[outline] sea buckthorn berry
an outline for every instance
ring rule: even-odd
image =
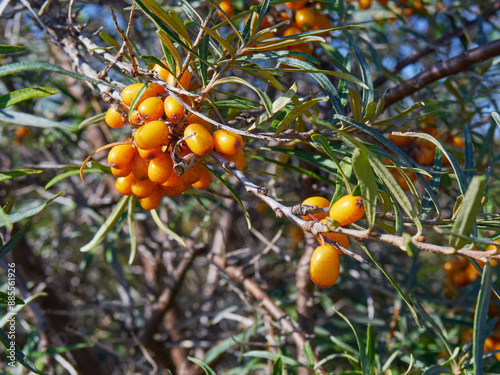
[[[122,100],[126,106],[130,106],[133,100],[141,88],[143,87],[144,83],[134,83],[124,88],[121,94]],[[156,96],[157,94],[155,87],[148,86],[148,88],[144,92],[139,100],[138,99],[137,105],[143,102],[147,98]]]
[[[164,114],[164,103],[160,98],[156,97],[152,97],[145,100],[139,105],[138,110],[139,115],[142,120],[146,122],[155,121],[160,119]]]
[[[229,18],[232,18],[234,15],[234,7],[231,0],[224,0],[219,3],[219,6]],[[218,13],[219,17],[224,18],[224,16],[218,9]]]
[[[349,248],[349,239],[350,238],[345,235],[340,233],[329,232],[326,232],[322,233],[323,236],[332,240],[338,243],[343,247],[347,249]],[[334,246],[336,249],[337,253],[339,256],[344,254],[340,249]],[[322,242],[320,236],[316,236],[316,238],[321,245]],[[325,223],[325,219],[320,222]]]
[[[211,184],[212,180],[212,176],[210,172],[206,168],[202,168],[201,176],[199,180],[191,185],[198,190],[204,190],[209,188]]]
[[[161,185],[166,188],[171,188],[176,186],[180,184],[182,185],[186,185],[184,183],[178,175],[173,171],[171,172],[169,179],[165,182],[161,184]]]
[[[188,186],[200,180],[203,168],[200,164],[196,164],[196,165],[192,167],[187,170],[181,175],[180,174],[180,179]]]
[[[110,166],[116,169],[122,169],[129,165],[134,157],[136,153],[135,148],[130,144],[123,145],[119,145],[115,146],[109,151],[108,156],[108,162]]]
[[[178,124],[184,115],[186,110],[185,109],[173,96],[170,96],[165,99],[164,105],[165,115],[167,119],[171,122],[175,124]]]
[[[150,161],[148,168],[148,176],[150,180],[156,183],[163,183],[167,181],[171,175],[173,166],[173,162],[169,154],[163,153],[156,158]]]
[[[142,208],[146,210],[150,210],[155,209],[160,205],[162,197],[161,190],[160,186],[156,186],[153,192],[148,196],[144,198],[139,199],[139,202]]]
[[[290,36],[294,35],[299,34],[302,32],[297,26],[293,26],[293,25],[283,31],[283,36]]]
[[[110,167],[111,173],[116,177],[124,177],[130,174],[131,174],[131,166],[130,164],[125,167],[121,169]]]
[[[131,190],[134,195],[139,198],[144,198],[152,194],[155,189],[156,185],[156,184],[148,179],[144,180],[134,180],[131,185]]]
[[[135,179],[140,180],[144,180],[148,178],[148,167],[150,162],[148,160],[144,159],[138,154],[134,157],[134,158],[131,165],[131,171],[135,178]]]
[[[307,3],[307,1],[290,1],[292,2],[287,2],[286,5],[289,9],[294,10],[298,10],[304,8]]]
[[[178,87],[179,85],[174,75],[171,74],[168,70],[157,64],[153,68],[163,80],[171,86]],[[189,89],[191,78],[190,72],[186,69],[179,81],[182,86],[185,90]],[[162,59],[163,64],[168,67],[168,63]],[[177,75],[180,71],[180,67],[176,67]]]
[[[217,152],[222,153],[228,155],[233,155],[242,150],[244,143],[242,137],[238,134],[229,131],[225,129],[219,129],[212,134],[214,142],[214,147]]]
[[[187,185],[179,178],[177,183],[169,186],[167,186],[168,180],[166,184],[162,184],[161,187],[161,194],[164,196],[174,197],[178,196],[188,189],[190,185]],[[175,173],[172,173],[172,177],[174,175],[178,177]],[[170,177],[173,181],[175,178]]]
[[[132,183],[135,179],[133,175],[129,173],[129,175],[122,177],[117,178],[115,182],[115,187],[118,192],[123,195],[131,195],[132,193],[131,187]]]
[[[161,146],[157,146],[157,147],[151,149],[145,150],[138,147],[137,146],[137,150],[139,154],[142,158],[147,160],[151,160],[157,157],[162,153]]]
[[[165,122],[161,121],[153,121],[144,125],[135,132],[134,138],[138,146],[143,149],[152,149],[156,147],[161,146],[164,141],[168,139],[169,131],[169,127]]]
[[[315,18],[315,23],[312,28],[312,29],[316,31],[319,30],[323,30],[331,28],[331,23],[327,16],[321,13],[316,13]]]
[[[339,275],[339,260],[337,251],[332,245],[324,245],[316,248],[311,258],[310,265],[310,273],[312,281],[317,285],[321,287],[329,287],[335,284]]]
[[[150,83],[150,87],[151,85],[156,91],[158,96],[166,95],[167,91],[162,85],[154,83]]]
[[[426,166],[431,166],[434,164],[436,148],[433,144],[427,143],[419,143],[418,147],[415,150],[414,158],[418,163],[423,165]]]
[[[139,127],[144,124],[144,123],[140,116],[139,115],[137,110],[133,110],[131,115],[130,116],[130,123],[136,126],[137,127]]]
[[[192,136],[186,139],[186,143],[193,153],[197,155],[202,156],[206,155],[213,150],[214,144],[212,136],[206,128],[199,124],[194,123],[187,126],[184,131],[184,137]]]
[[[372,4],[372,0],[359,0],[359,8],[365,10],[370,8]]]
[[[313,206],[318,206],[318,208],[325,208],[330,206],[330,201],[322,197],[318,196],[308,198],[302,202],[302,205]],[[318,220],[322,220],[324,219],[329,215],[326,213],[317,213],[312,215],[313,216]],[[306,216],[302,216],[303,219],[307,221],[313,221],[312,217]]]
[[[330,211],[330,218],[336,221],[342,226],[349,225],[357,221],[364,215],[365,211],[363,200],[360,196],[346,195],[341,198],[332,205]]]
[[[110,107],[107,111],[105,117],[105,121],[108,126],[112,128],[119,128],[123,127],[126,123],[126,121],[122,118],[121,114],[112,107]]]
[[[388,138],[389,140],[399,147],[408,146],[412,143],[412,139],[411,137],[396,135],[390,134]],[[406,132],[401,132],[404,133]]]
[[[229,155],[223,154],[220,155],[226,159],[226,160],[230,162],[234,162],[236,168],[242,171],[245,167],[246,162],[244,153],[243,149],[237,153],[233,155]]]
[[[212,132],[212,126],[209,122],[205,120],[193,113],[191,113],[187,118],[185,122],[186,126],[187,125],[195,123],[199,124],[203,126],[210,132]]]
[[[296,23],[300,30],[301,29],[306,28],[308,29],[313,27],[315,23],[315,13],[312,9],[308,8],[303,8],[299,10],[298,10],[295,15],[295,19]]]

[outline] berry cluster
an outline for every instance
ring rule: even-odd
[[[312,281],[317,285],[323,287],[328,287],[334,285],[338,278],[339,274],[339,256],[344,253],[336,246],[325,245],[321,238],[317,237],[318,242],[323,245],[316,248],[312,256],[310,263],[310,273]],[[328,215],[332,220],[342,226],[347,226],[355,222],[363,217],[365,210],[362,198],[358,196],[346,195],[335,202],[330,208],[329,213],[315,213],[310,216],[302,216],[306,221],[318,220],[324,223]],[[326,199],[322,197],[310,197],[302,202],[302,206],[310,206],[316,208],[326,208],[330,207],[330,202]],[[347,236],[339,233],[329,232],[321,233],[321,235],[337,243],[344,248],[349,248],[349,240]]]
[[[133,195],[137,197],[142,207],[147,210],[158,207],[163,196],[176,197],[192,186],[196,189],[207,189],[212,181],[212,177],[202,158],[208,155],[214,150],[227,160],[234,163],[236,168],[243,169],[245,165],[245,157],[243,152],[244,140],[240,135],[224,129],[213,132],[210,123],[193,113],[188,114],[184,106],[161,85],[152,83],[144,89],[144,83],[135,83],[124,88],[121,94],[122,103],[129,115],[131,127],[136,130],[132,138],[128,138],[110,149],[108,156],[108,161],[113,175],[118,177],[115,185],[118,192],[124,195]],[[169,85],[189,89],[191,78],[190,72],[186,70],[178,80],[168,70],[157,64],[152,69]],[[120,128],[128,122],[112,107],[107,110],[105,121],[112,128]],[[191,103],[188,97],[179,94],[180,99],[185,103]],[[142,94],[137,101],[136,97],[142,88]],[[135,108],[130,108],[135,99]],[[182,167],[175,167],[183,161]]]

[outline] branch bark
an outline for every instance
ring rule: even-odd
[[[384,99],[385,108],[407,97],[428,85],[445,77],[465,71],[474,65],[481,62],[500,55],[500,39],[496,40],[467,51],[446,61],[440,62],[429,69],[421,73],[391,89],[387,93]]]

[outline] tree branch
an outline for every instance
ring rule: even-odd
[[[429,69],[421,73],[391,89],[386,94],[384,100],[385,108],[407,97],[426,86],[445,77],[463,72],[478,63],[500,55],[500,39],[496,40],[467,51],[446,61],[438,63]]]

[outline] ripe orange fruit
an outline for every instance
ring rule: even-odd
[[[193,187],[198,190],[204,190],[210,187],[212,180],[212,176],[210,172],[206,168],[202,168],[201,175],[200,179],[196,182],[192,184]]]
[[[170,85],[176,87],[180,87],[176,79],[168,70],[157,64],[153,68],[164,81]],[[180,83],[185,90],[188,90],[190,85],[191,80],[191,76],[189,70],[186,70],[183,74],[181,78],[179,79]],[[176,67],[176,73],[179,74],[181,69],[180,67]],[[162,59],[163,64],[168,67],[168,63]]]
[[[138,154],[134,157],[134,158],[131,165],[131,171],[136,180],[143,180],[148,179],[148,167],[150,162],[148,160],[144,159]]]
[[[242,150],[244,143],[242,137],[238,134],[229,131],[225,129],[219,129],[212,134],[214,143],[214,147],[217,152],[222,153],[228,155],[233,155]]]
[[[341,246],[347,249],[349,248],[349,237],[343,234],[339,233],[330,232],[326,232],[321,234],[323,235],[323,236],[332,240],[339,243],[340,245]],[[336,248],[337,252],[339,256],[344,254],[340,249]],[[320,244],[322,243],[321,238],[320,236],[316,236],[317,239]],[[320,222],[325,223],[325,219]]]
[[[224,0],[223,1],[219,3],[219,6],[229,18],[232,18],[234,15],[234,7],[231,0]],[[224,16],[218,9],[218,15],[220,18],[224,18]]]
[[[287,2],[286,5],[289,9],[294,10],[298,10],[303,8],[307,3],[307,1],[290,1],[292,2]]]
[[[365,210],[363,200],[360,196],[346,195],[341,198],[332,205],[330,211],[330,218],[336,221],[342,226],[349,225],[355,222],[361,218],[364,214]]]
[[[317,12],[315,16],[315,23],[312,28],[314,30],[323,30],[331,28],[331,23],[328,17],[325,15],[321,13]]]
[[[212,136],[208,130],[204,126],[195,123],[187,126],[184,131],[184,136],[192,136],[186,139],[186,143],[193,153],[197,155],[202,156],[209,154],[213,150],[214,144]]]
[[[193,113],[190,113],[188,117],[186,118],[185,123],[187,125],[195,123],[199,124],[203,126],[211,133],[213,129],[212,130],[212,125],[207,121],[205,120]]]
[[[161,98],[156,97],[148,98],[141,103],[138,108],[138,113],[141,119],[146,122],[155,121],[160,119],[164,114],[164,104]]]
[[[362,9],[368,9],[370,8],[372,4],[372,0],[359,0],[359,8]]]
[[[138,147],[137,146],[137,150],[139,154],[142,158],[147,160],[151,160],[157,157],[162,153],[161,148],[161,146],[157,146],[157,147],[147,150],[142,149]]]
[[[161,153],[158,157],[150,161],[148,167],[148,178],[152,181],[160,184],[166,182],[169,178],[172,172],[173,166],[173,162],[170,156],[165,153]]]
[[[143,87],[144,83],[134,83],[124,88],[121,94],[122,100],[125,105],[130,106],[132,102],[139,90]],[[153,97],[157,95],[156,88],[150,85],[144,92],[139,100],[136,105],[138,105],[148,98]]]
[[[412,138],[410,137],[395,135],[390,134],[388,138],[391,141],[397,146],[399,147],[408,146],[412,143]]]
[[[196,164],[196,165],[190,168],[181,175],[180,178],[185,184],[187,186],[188,186],[195,183],[200,180],[202,174],[202,170],[204,169],[200,164]]]
[[[294,35],[299,34],[302,32],[297,26],[293,26],[293,25],[283,31],[283,36],[290,36]]]
[[[174,173],[173,172],[169,180],[165,183],[161,185],[161,187],[162,195],[171,197],[175,197],[180,195],[181,194],[190,187],[187,185]]]
[[[156,186],[153,191],[150,195],[144,198],[139,199],[139,202],[142,208],[146,210],[150,210],[155,209],[160,205],[162,197],[161,191],[160,187]]]
[[[173,96],[170,96],[165,99],[164,105],[165,115],[169,121],[175,124],[178,124],[184,115],[186,110],[185,109]]]
[[[121,169],[110,167],[111,173],[116,177],[124,177],[130,174],[131,172],[131,166],[130,164],[125,167]]]
[[[317,285],[323,287],[328,287],[334,285],[338,278],[339,274],[339,260],[337,250],[331,245],[318,246],[313,253],[310,264],[310,273],[312,281]]]
[[[131,195],[132,193],[131,186],[133,181],[135,180],[133,175],[131,174],[128,175],[124,177],[119,177],[115,182],[115,187],[118,192],[123,195]]]
[[[122,169],[128,166],[131,162],[136,153],[135,148],[130,144],[123,145],[119,145],[115,146],[109,151],[108,156],[108,162],[110,166],[116,169]]]
[[[233,155],[219,154],[223,157],[228,161],[230,162],[234,162],[236,168],[240,170],[244,170],[246,162],[244,153],[243,149],[237,153]]]
[[[330,201],[325,198],[318,196],[313,196],[315,197],[310,197],[303,201],[301,205],[314,206],[318,206],[318,208],[325,208],[330,206]],[[326,218],[329,215],[326,213],[317,213],[312,215],[313,216],[318,220],[320,221]],[[313,221],[312,217],[306,216],[302,216],[303,219],[307,221]]]
[[[152,194],[155,189],[156,185],[156,184],[148,179],[144,179],[146,180],[134,180],[131,185],[131,190],[134,195],[139,198],[144,198]]]
[[[147,150],[152,149],[156,147],[161,146],[164,141],[168,139],[169,131],[169,127],[165,122],[161,121],[153,121],[144,125],[136,131],[134,137],[135,141],[140,148]]]
[[[426,142],[419,142],[417,147],[415,150],[414,160],[421,164],[425,166],[431,166],[434,164],[436,148],[433,144]]]
[[[295,15],[295,20],[297,25],[299,29],[305,29],[303,28],[309,29],[313,27],[315,23],[315,13],[312,9],[308,8],[303,8],[299,10],[298,10]]]
[[[112,128],[119,128],[123,127],[126,123],[126,122],[122,117],[118,111],[117,111],[112,107],[110,107],[107,111],[105,117],[105,121],[108,126]]]

